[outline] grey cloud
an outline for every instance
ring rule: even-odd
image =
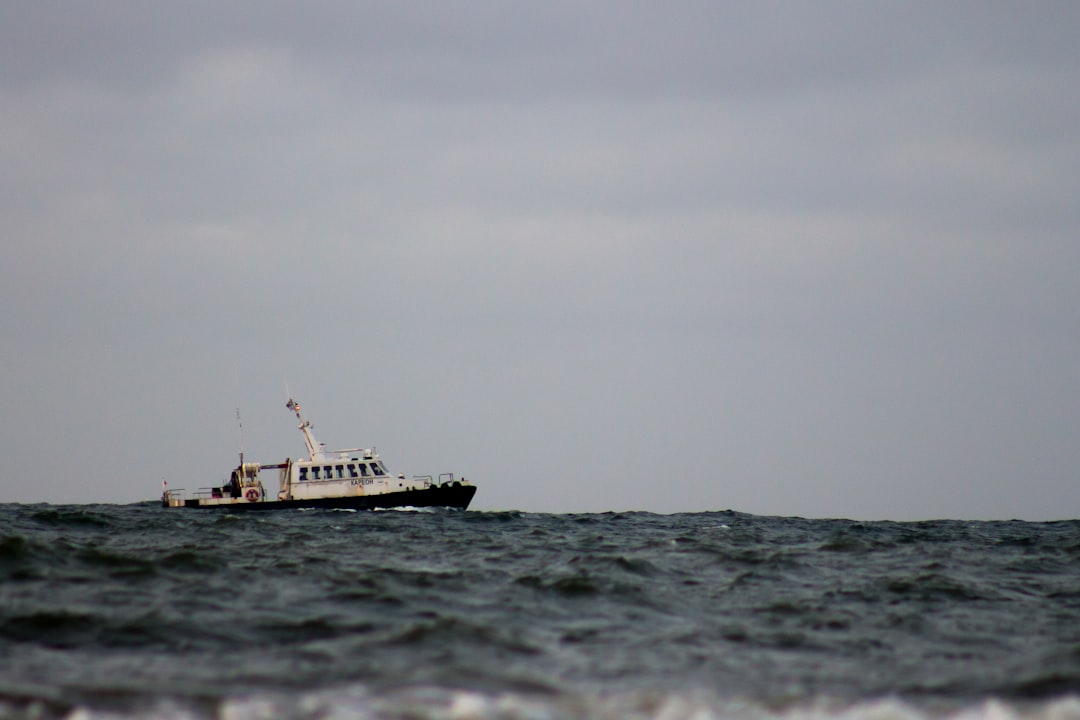
[[[277,398],[285,375],[332,443],[376,442],[406,470],[457,469],[482,482],[479,506],[549,510],[646,509],[665,511],[728,507],[754,512],[881,517],[1074,515],[1078,313],[1077,177],[1075,10],[1067,4],[952,3],[942,6],[765,3],[595,4],[219,3],[103,3],[92,7],[10,3],[0,11],[0,158],[16,172],[1,177],[4,395],[29,432],[0,439],[13,470],[0,485],[0,500],[142,500],[161,479],[113,470],[153,463],[155,474],[213,479],[234,457],[233,404],[244,404],[252,458],[295,454],[298,442]],[[46,483],[23,483],[34,472],[66,479],[68,460],[55,447],[82,458],[85,476]]]
[[[509,97],[526,101],[569,94],[634,97],[646,95],[723,96],[817,89],[838,84],[873,85],[958,62],[1039,70],[1077,63],[1069,38],[1078,12],[1068,3],[1039,3],[1021,8],[1009,4],[953,3],[944,6],[760,3],[741,5],[689,2],[661,6],[649,3],[547,3],[541,7],[509,7],[499,2],[431,3],[186,3],[113,1],[82,9],[43,3],[8,5],[3,22],[4,76],[8,84],[36,85],[69,77],[91,83],[127,83],[139,88],[156,83],[196,54],[240,46],[272,47],[311,61],[326,73],[341,75],[356,87],[394,95],[446,100]]]

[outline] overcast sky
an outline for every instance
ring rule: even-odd
[[[0,395],[4,400],[0,502],[127,503],[158,497],[161,483],[192,489],[222,481],[238,458],[240,408],[246,459],[274,463],[305,449],[285,401],[291,391],[330,447],[376,446],[392,472],[457,472],[480,485],[473,509],[571,512],[736,510],[760,514],[869,519],[1060,519],[1080,515],[1080,4],[1071,2],[362,2],[0,2]]]

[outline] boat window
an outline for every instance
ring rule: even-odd
[[[336,469],[336,478],[345,478],[344,471],[344,465],[337,465],[335,469]]]
[[[299,481],[304,482],[308,480],[308,468],[302,466],[299,470]]]
[[[369,476],[368,467],[365,463],[361,463],[358,465],[361,475],[365,477]]]
[[[350,464],[346,467],[348,467],[349,477],[354,478],[358,477],[358,473],[354,464]]]
[[[320,480],[320,467],[311,467],[312,472],[312,476],[313,480]]]
[[[380,465],[382,464],[377,462],[372,464],[373,471],[376,476],[381,476],[386,474],[384,468]]]

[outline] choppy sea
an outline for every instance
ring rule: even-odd
[[[666,515],[635,513],[549,515],[520,512],[395,511],[278,511],[252,514],[172,509],[143,505],[0,505],[0,718],[220,718],[226,720],[365,718],[845,720],[1010,719],[1080,720],[1080,522],[865,522],[766,517],[730,512]]]

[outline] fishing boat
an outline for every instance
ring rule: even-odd
[[[230,509],[235,510],[265,510],[295,508],[368,509],[411,507],[444,507],[466,510],[476,491],[476,486],[452,473],[410,477],[391,474],[373,448],[357,448],[331,451],[315,438],[310,421],[303,417],[300,405],[290,398],[285,405],[296,415],[308,452],[309,458],[269,464],[246,462],[241,451],[239,465],[232,471],[228,482],[216,487],[200,488],[189,495],[184,489],[169,489],[163,480],[162,507],[174,508]],[[278,483],[276,494],[269,494],[263,479],[275,475]]]

